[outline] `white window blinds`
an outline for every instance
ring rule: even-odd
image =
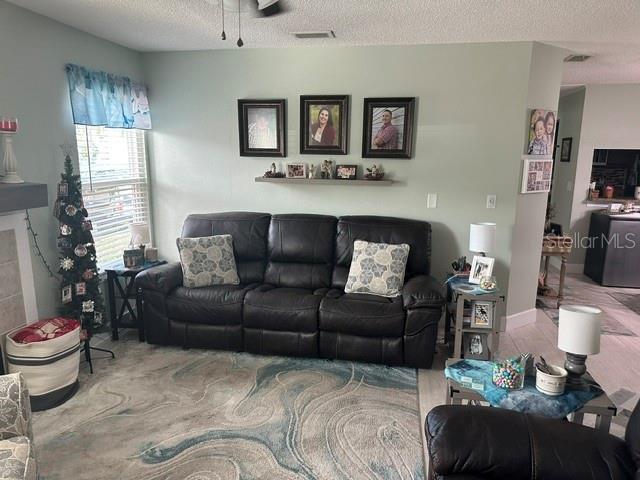
[[[96,247],[98,267],[102,269],[122,263],[122,254],[129,244],[131,237],[129,227],[132,223],[148,222],[149,202],[144,131],[135,129],[106,128],[101,126],[92,126],[76,125],[76,130],[83,198],[93,225],[93,234]]]

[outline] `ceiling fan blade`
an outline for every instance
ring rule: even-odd
[[[287,10],[284,0],[255,0],[257,7],[258,14],[263,17],[268,17],[278,15],[286,12]]]

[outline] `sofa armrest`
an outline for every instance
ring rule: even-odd
[[[446,476],[465,475],[493,478],[523,479],[552,478],[562,472],[563,477],[587,480],[626,478],[634,478],[636,467],[623,440],[592,428],[564,421],[536,416],[498,408],[461,405],[436,406],[427,416],[425,430],[432,466],[436,475]]]
[[[138,274],[135,279],[136,286],[145,290],[157,291],[166,295],[178,286],[182,285],[183,279],[182,268],[180,262],[175,262],[162,265],[145,270]]]
[[[405,309],[422,308],[442,308],[445,302],[442,292],[443,288],[435,278],[427,275],[418,275],[408,280],[405,284],[402,290],[403,303]]]
[[[24,377],[19,373],[14,373],[0,376],[0,403],[2,410],[0,414],[0,440],[3,440],[19,436],[24,436],[32,440],[31,413],[29,394]]]

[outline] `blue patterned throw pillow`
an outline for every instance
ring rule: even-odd
[[[345,288],[345,293],[365,293],[388,297],[395,297],[400,295],[404,284],[405,270],[410,248],[409,244],[399,244],[373,243],[360,240],[356,240],[354,244],[353,255],[350,269]]]
[[[193,238],[178,238],[177,242],[183,274],[183,283],[185,287],[193,288],[217,285],[236,285],[240,283],[237,272],[231,235],[217,235],[217,236]]]

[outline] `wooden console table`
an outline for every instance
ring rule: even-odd
[[[548,272],[550,257],[555,256],[561,258],[560,275],[557,294],[556,296],[557,302],[557,308],[559,308],[563,299],[563,292],[566,269],[566,263],[572,248],[572,238],[569,236],[544,236],[541,255],[544,260],[544,275],[543,286],[547,292],[551,289],[548,285]]]

